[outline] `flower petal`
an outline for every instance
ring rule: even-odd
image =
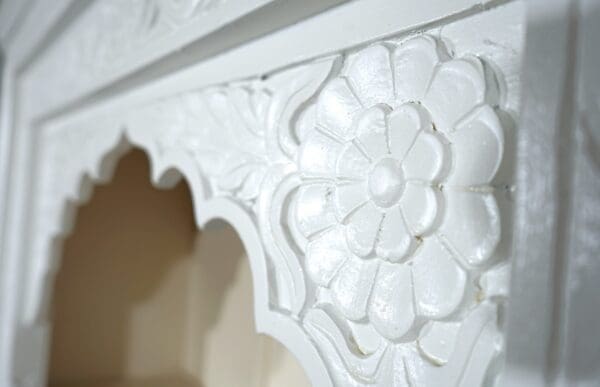
[[[311,104],[302,111],[299,114],[296,124],[294,128],[294,133],[302,145],[315,130],[317,126],[316,121],[316,104]],[[268,127],[268,124],[262,124]]]
[[[395,208],[387,211],[381,225],[381,230],[376,247],[376,254],[380,257],[392,261],[397,261],[405,257],[410,250],[413,240],[407,229],[399,209]]]
[[[410,232],[414,235],[422,235],[428,232],[433,225],[437,217],[438,211],[438,197],[434,190],[430,187],[412,183],[408,183],[405,188],[403,195],[400,201],[400,206]]]
[[[389,153],[387,139],[386,113],[381,107],[374,107],[366,111],[360,118],[357,123],[357,139],[368,155],[373,159],[375,159]]]
[[[372,324],[367,321],[363,321],[357,322],[349,321],[348,325],[351,331],[352,336],[358,348],[363,355],[370,355],[375,354],[376,351],[381,348],[381,344],[386,345],[386,343],[381,336],[375,329]]]
[[[336,164],[336,173],[338,177],[358,179],[365,179],[370,165],[370,159],[352,142],[348,142],[342,150]]]
[[[468,263],[476,265],[484,262],[492,255],[500,239],[500,219],[499,210],[495,199],[492,194],[487,194],[472,192],[448,190],[446,194],[446,212],[445,217],[439,230],[439,234],[450,247],[456,251],[459,256],[465,259]]]
[[[304,236],[308,237],[331,226],[337,222],[335,215],[333,206],[330,199],[333,188],[331,186],[322,184],[314,184],[312,185],[304,185],[299,190],[299,195],[296,207],[296,216],[298,227]]]
[[[394,72],[396,96],[399,103],[403,103],[411,101],[418,101],[422,99],[433,74],[434,68],[439,61],[440,63],[440,58],[435,40],[428,36],[424,35],[407,40],[402,43],[393,53]]]
[[[445,365],[450,359],[455,349],[457,339],[461,324],[457,322],[429,321],[420,332],[417,344],[422,354],[435,364],[439,366]]]
[[[484,105],[457,126],[456,131],[450,132],[447,136],[452,148],[453,162],[453,168],[446,184],[466,186],[486,184],[490,182],[498,170],[503,154],[504,138],[502,128],[497,116],[490,106]]]
[[[333,133],[345,139],[349,139],[353,137],[353,133],[351,133],[352,121],[356,112],[362,108],[360,101],[358,101],[345,78],[339,77],[334,79],[324,87],[319,95],[317,102],[317,123]]]
[[[441,318],[445,317],[454,311],[463,299],[466,281],[466,274],[456,263],[445,248],[439,242],[436,238],[427,238],[420,252],[413,261],[413,278],[415,290],[415,296],[418,314],[424,316],[434,318]]]
[[[300,169],[304,174],[314,176],[334,176],[336,161],[342,149],[342,144],[331,137],[317,131],[312,131],[311,135],[302,144],[299,151],[298,160],[298,164]]]
[[[335,199],[336,213],[340,221],[342,221],[353,211],[368,200],[366,189],[366,182],[354,182],[356,183],[338,184],[335,189]]]
[[[389,114],[388,119],[388,132],[390,151],[393,156],[399,160],[402,160],[414,142],[417,135],[420,129],[426,127],[431,124],[426,117],[416,105],[412,104],[404,104]]]
[[[436,135],[427,132],[421,131],[417,136],[412,147],[408,151],[405,158],[402,162],[403,170],[404,174],[407,179],[414,179],[426,181],[432,181],[439,177],[441,171],[444,165],[444,147],[441,141]]]
[[[370,300],[368,313],[370,321],[378,332],[383,336],[391,340],[399,339],[412,327],[415,317],[413,305],[413,298],[411,274],[410,266],[397,264],[382,263],[379,269]]]
[[[380,212],[370,200],[369,202],[352,214],[346,226],[346,237],[348,245],[352,252],[362,257],[369,255],[373,250],[374,245],[380,226],[383,215]]]
[[[354,257],[347,260],[331,283],[332,298],[334,303],[346,318],[350,320],[358,320],[366,317],[367,305],[379,263],[377,260],[362,260]]]
[[[351,255],[347,248],[342,230],[338,227],[325,232],[323,235],[309,243],[306,252],[306,257],[305,262],[307,273],[316,284],[323,286],[328,286],[330,282],[341,266]]]
[[[437,69],[424,99],[425,105],[430,112],[437,129],[444,133],[448,133],[453,129],[456,122],[478,105],[483,103],[486,91],[486,86],[484,72],[481,61],[473,56],[445,62]]]
[[[389,50],[385,47],[381,45],[374,45],[359,52],[347,69],[346,73],[350,83],[351,83],[360,99],[367,108],[379,103],[385,103],[390,104],[393,100],[393,92],[394,88],[392,78],[392,73]]]

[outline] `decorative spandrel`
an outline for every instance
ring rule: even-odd
[[[394,45],[375,45],[358,52],[338,75],[326,83],[315,102],[313,120],[300,145],[298,164],[301,181],[294,213],[291,217],[303,238],[296,243],[304,253],[304,264],[309,281],[317,287],[315,305],[307,314],[304,323],[325,352],[346,366],[353,378],[342,380],[341,384],[368,382],[383,385],[433,385],[441,379],[457,383],[468,363],[476,360],[483,370],[501,348],[501,335],[495,331],[494,308],[477,282],[488,266],[500,238],[500,217],[492,182],[502,160],[504,141],[503,129],[494,109],[498,95],[494,73],[476,56],[454,58],[431,36],[419,36]],[[477,329],[465,329],[466,324],[477,324]]]

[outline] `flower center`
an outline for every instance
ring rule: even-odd
[[[386,208],[391,206],[398,202],[404,190],[405,182],[403,172],[400,163],[394,158],[389,157],[379,160],[373,167],[369,175],[368,182],[368,187],[370,195],[376,205]]]

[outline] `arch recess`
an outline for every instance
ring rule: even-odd
[[[118,158],[132,146],[144,149],[150,161],[152,183],[159,187],[170,187],[182,178],[186,179],[191,191],[196,222],[201,230],[214,220],[226,221],[236,230],[248,254],[253,279],[256,329],[275,338],[293,353],[314,385],[328,385],[331,381],[329,374],[313,342],[308,338],[297,317],[287,306],[295,302],[277,296],[277,275],[272,268],[277,257],[269,257],[261,237],[256,214],[252,209],[259,201],[258,183],[269,173],[276,179],[281,173],[268,172],[268,156],[264,152],[267,147],[261,114],[267,113],[257,109],[267,109],[271,115],[269,126],[278,127],[296,111],[301,102],[313,95],[329,72],[331,60],[307,66],[264,83],[257,91],[245,86],[218,89],[184,95],[138,110],[119,119],[102,118],[93,123],[70,122],[44,127],[39,162],[39,178],[36,182],[39,194],[36,198],[33,239],[30,249],[32,264],[22,319],[25,326],[45,326],[53,279],[59,265],[60,241],[72,229],[75,206],[89,198],[94,183],[109,180]],[[243,164],[222,167],[217,162],[202,162],[221,155],[230,156],[233,163],[237,162],[235,151],[243,145],[234,138],[241,135],[246,142],[247,158],[263,157],[261,166],[256,159],[258,170],[243,171],[232,180],[225,173],[243,168]],[[256,127],[239,132],[224,118],[230,113],[221,105],[224,100],[234,101],[256,116],[249,118]],[[196,144],[206,142],[206,153],[193,153],[185,144]],[[305,284],[298,264],[293,279],[297,284]],[[197,111],[203,104],[215,107],[210,114]],[[278,84],[288,84],[281,90],[274,88]]]
[[[48,261],[48,266],[40,268],[36,277],[31,280],[29,304],[30,312],[24,316],[27,324],[45,324],[48,319],[47,312],[52,295],[52,283],[59,266],[60,249],[62,240],[72,229],[77,206],[88,200],[95,184],[110,180],[114,167],[121,156],[133,146],[143,149],[150,159],[153,185],[160,188],[168,188],[174,185],[182,178],[188,183],[192,197],[195,218],[198,229],[203,229],[218,221],[222,221],[232,226],[240,238],[248,257],[252,275],[255,325],[258,333],[262,333],[272,336],[284,345],[300,362],[313,384],[321,384],[329,379],[328,373],[316,350],[297,321],[279,313],[271,308],[271,292],[269,288],[272,281],[269,277],[267,257],[254,220],[244,208],[228,197],[207,197],[204,179],[197,169],[193,168],[193,160],[184,155],[168,154],[164,157],[159,156],[145,143],[127,139],[127,129],[123,129],[122,134],[110,149],[99,155],[97,166],[91,170],[81,169],[76,184],[75,196],[64,197],[62,215],[58,217],[60,231],[49,238],[52,248],[44,258]]]

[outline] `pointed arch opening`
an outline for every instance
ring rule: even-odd
[[[159,190],[151,185],[148,159],[142,150],[132,150],[120,159],[110,183],[96,187],[90,200],[78,209],[74,230],[65,241],[60,268],[55,280],[51,312],[52,332],[48,377],[50,387],[147,387],[280,386],[309,386],[306,376],[291,354],[273,339],[255,333],[252,274],[244,248],[235,230],[226,225],[201,232],[197,230],[189,188],[183,179],[173,189]]]

